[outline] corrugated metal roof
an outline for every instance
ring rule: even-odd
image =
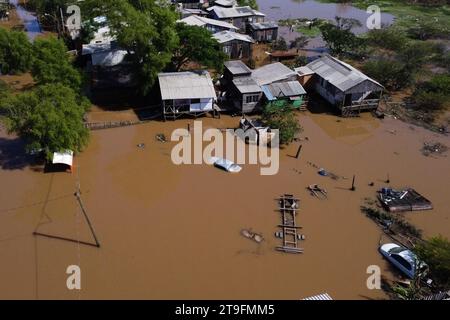
[[[252,77],[240,77],[242,78],[237,78],[233,80],[233,83],[236,87],[242,94],[247,93],[258,93],[262,91],[260,87]]]
[[[224,66],[234,75],[250,74],[252,71],[247,65],[240,60],[232,60],[224,62]]]
[[[324,293],[322,294],[321,294],[305,298],[302,300],[333,300],[329,294],[328,293]]]
[[[106,42],[108,43],[101,43],[87,44],[83,44],[82,47],[82,55],[87,55],[100,52],[110,51],[112,48],[112,43],[110,42]]]
[[[127,54],[127,50],[116,49],[114,50],[106,51],[93,53],[91,57],[92,59],[92,65],[95,66],[111,67],[114,66],[121,64],[124,60]]]
[[[225,43],[234,40],[244,41],[245,42],[254,43],[254,41],[250,36],[231,31],[225,30],[227,31],[224,31],[213,34],[213,37],[220,43]]]
[[[161,94],[163,100],[191,99],[212,98],[216,99],[216,95],[211,77],[207,71],[200,71],[198,72],[184,72],[162,73],[158,74],[158,76]]]
[[[257,30],[262,30],[269,29],[278,28],[278,24],[276,22],[270,21],[272,22],[257,22],[251,23],[249,24],[252,29]]]
[[[284,80],[296,75],[296,73],[292,70],[286,66],[279,62],[269,64],[261,67],[253,71],[252,76],[255,80],[260,86],[272,83],[277,81]]]
[[[196,15],[192,15],[177,21],[178,22],[182,22],[192,26],[198,26],[202,27],[206,25],[211,25],[218,26],[224,28],[236,30],[238,30],[238,28],[231,24],[224,21],[216,20],[204,17],[201,17]]]
[[[298,96],[306,94],[306,92],[303,88],[298,81],[290,81],[286,82],[279,82],[263,86],[262,87],[263,91],[268,99],[269,100],[276,100],[277,98]]]
[[[300,75],[307,75],[314,74],[314,71],[310,69],[310,68],[306,66],[302,66],[302,67],[295,68],[294,71],[298,73]]]
[[[254,9],[253,9],[249,6],[237,7],[233,7],[229,8],[218,6],[213,6],[207,9],[209,11],[214,11],[217,17],[221,19],[230,18],[244,17],[259,16],[263,17],[266,15]]]
[[[313,61],[306,65],[310,69],[315,72],[315,73],[329,82],[340,90],[344,92],[350,89],[366,80],[368,80],[383,88],[383,86],[374,80],[370,78],[358,70],[348,64],[328,55],[326,55],[314,61]]]
[[[214,4],[217,5],[225,7],[231,7],[236,5],[237,3],[237,1],[235,0],[215,0]]]

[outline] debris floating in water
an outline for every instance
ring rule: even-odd
[[[264,239],[262,235],[251,231],[251,229],[242,229],[241,231],[241,235],[249,239],[253,240],[258,243],[261,243]]]
[[[412,188],[408,188],[400,190],[396,190],[388,187],[385,187],[378,191],[378,198],[381,203],[386,210],[392,212],[412,211],[423,210],[429,210],[433,209],[432,203]]]
[[[423,155],[428,156],[429,156],[432,154],[442,155],[446,152],[448,151],[448,147],[445,145],[441,143],[437,142],[425,142],[421,150]]]
[[[157,133],[155,137],[157,141],[162,142],[167,142],[165,135],[161,133],[158,134]]]

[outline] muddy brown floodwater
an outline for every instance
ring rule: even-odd
[[[192,299],[300,299],[306,296],[327,292],[336,299],[370,299],[387,298],[381,291],[366,289],[367,267],[374,264],[380,266],[384,275],[392,278],[392,270],[377,251],[380,240],[384,241],[377,226],[360,212],[359,208],[365,197],[374,197],[376,189],[384,185],[387,172],[394,187],[411,186],[431,200],[436,208],[431,211],[404,213],[406,217],[424,231],[425,236],[439,234],[450,237],[449,204],[450,162],[448,157],[431,158],[421,155],[420,149],[424,141],[433,140],[450,145],[450,139],[392,119],[377,120],[366,114],[361,119],[342,119],[329,115],[307,113],[298,117],[310,141],[304,141],[300,159],[293,158],[298,142],[281,151],[280,173],[273,176],[261,176],[257,165],[244,165],[240,174],[229,174],[207,165],[176,166],[171,163],[170,153],[174,143],[160,143],[155,140],[155,134],[163,133],[168,137],[174,128],[184,128],[193,120],[180,120],[173,122],[152,122],[144,125],[93,132],[90,144],[86,151],[75,157],[75,173],[43,173],[40,166],[28,165],[27,159],[18,156],[21,145],[19,140],[1,130],[0,141],[0,298],[51,299],[107,299],[111,298]],[[274,235],[280,220],[275,198],[284,193],[292,193],[302,200],[297,221],[302,227],[304,253],[299,255],[284,254],[273,250],[280,242]],[[101,249],[63,241],[32,236],[33,230],[88,241],[93,241],[74,196],[77,181],[80,182],[83,201],[101,244]],[[81,266],[81,291],[69,291],[66,287],[66,268],[73,264]],[[356,173],[356,192],[349,191],[351,180],[321,177],[308,161],[342,176],[349,177]],[[203,126],[224,128],[237,126],[239,118],[223,117],[219,119],[202,118]],[[329,200],[321,200],[311,197],[305,188],[316,182],[329,191]],[[240,236],[241,228],[249,228],[264,235],[265,241],[259,244]],[[145,142],[145,148],[136,147]],[[375,187],[367,186],[373,180]]]

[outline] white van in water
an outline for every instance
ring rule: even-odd
[[[383,244],[379,249],[382,255],[404,273],[408,278],[413,279],[417,275],[423,274],[427,270],[427,265],[422,261],[420,261],[414,253],[408,249],[393,243]]]

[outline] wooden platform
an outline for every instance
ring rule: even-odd
[[[296,224],[296,217],[297,211],[299,207],[299,200],[292,195],[286,194],[278,199],[279,203],[279,209],[282,218],[282,222],[279,226],[282,230],[282,245],[276,247],[276,250],[288,253],[303,253],[303,249],[298,247],[298,243],[299,237],[298,231],[301,227]]]

